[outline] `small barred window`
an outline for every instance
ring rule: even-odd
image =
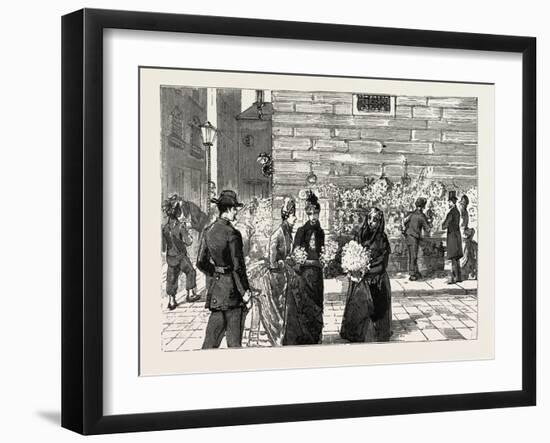
[[[367,94],[353,94],[353,108],[354,114],[381,115],[385,115],[394,116],[394,108],[395,98],[389,95]]]

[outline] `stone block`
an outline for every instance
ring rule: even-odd
[[[292,150],[288,150],[276,149],[272,151],[272,158],[274,161],[281,160],[290,160],[292,157]]]
[[[428,121],[427,125],[428,129],[454,130],[455,131],[477,131],[477,120],[450,120],[442,119],[444,120]]]
[[[273,140],[273,149],[298,150],[309,150],[311,147],[311,140],[308,138],[286,137],[278,137]]]
[[[339,104],[334,104],[333,109],[335,114],[351,115],[353,112],[351,103],[347,104],[348,103],[337,103]]]
[[[313,92],[313,100],[316,102],[322,102],[335,104],[338,103],[347,103],[352,104],[352,93],[340,92]]]
[[[294,135],[294,129],[290,127],[274,126],[272,128],[272,135],[277,136],[290,136]]]
[[[395,118],[397,119],[392,119],[388,121],[387,126],[392,128],[413,129],[426,129],[427,125],[427,121],[420,119],[405,119]]]
[[[348,142],[349,150],[350,153],[378,153],[382,151],[382,143],[379,141],[369,141],[364,140],[360,141],[352,141]]]
[[[274,112],[294,112],[294,102],[273,102],[272,104]]]
[[[419,140],[436,141],[440,141],[441,139],[441,131],[437,130],[412,130],[412,140]]]
[[[477,132],[473,132],[451,131],[444,131],[442,137],[442,142],[466,143],[477,143]]]
[[[431,106],[447,108],[477,108],[477,97],[428,97],[428,106]]]
[[[316,113],[329,114],[333,113],[333,104],[317,103],[296,103],[296,112],[301,113]]]
[[[357,140],[359,139],[361,135],[361,131],[358,129],[349,129],[343,128],[345,129],[335,129],[334,132],[336,138],[348,140]]]
[[[318,137],[329,138],[331,134],[330,128],[308,127],[301,127],[295,129],[295,135],[298,137]]]
[[[399,106],[403,105],[412,106],[426,106],[427,104],[427,97],[417,96],[402,96],[396,98],[396,105]]]
[[[382,148],[382,153],[392,153],[415,154],[429,154],[432,150],[431,143],[405,142],[393,142],[389,141],[391,142],[386,142]]]
[[[288,101],[297,102],[312,101],[313,97],[313,94],[309,92],[295,91],[272,91],[271,95],[273,103],[280,101]]]
[[[278,161],[273,164],[274,172],[274,176],[279,176],[282,174],[287,174],[292,173],[303,174],[307,175],[310,171],[310,167],[309,163],[305,162],[295,161]]]
[[[366,139],[377,139],[382,141],[386,140],[409,141],[411,140],[411,131],[408,129],[384,128],[369,128],[361,130],[361,138]]]
[[[412,118],[412,106],[396,106],[395,113],[395,117],[398,118]]]
[[[446,143],[439,143],[437,142],[433,144],[433,150],[435,154],[454,155],[462,155],[477,156],[477,144]]]
[[[441,112],[441,108],[433,107],[424,107],[415,106],[413,109],[413,118],[432,119],[437,119],[441,118],[442,114]]]
[[[443,118],[451,120],[470,120],[477,121],[478,114],[477,109],[462,109],[445,108],[443,111]]]
[[[317,150],[326,151],[346,152],[348,149],[348,145],[346,141],[339,140],[333,139],[320,139],[315,141],[314,140],[313,149]]]

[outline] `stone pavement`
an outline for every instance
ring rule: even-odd
[[[391,279],[392,291],[392,342],[407,342],[477,339],[477,281],[469,280],[459,284],[447,285],[445,279],[440,278],[411,282],[405,277],[399,276]],[[185,291],[178,293],[178,306],[173,312],[166,309],[167,298],[162,298],[163,319],[162,342],[162,351],[169,352],[201,349],[209,313],[204,307],[204,300],[191,303],[185,302]],[[346,278],[325,280],[323,343],[346,343],[338,334],[344,310],[347,285]],[[253,308],[247,315],[243,340],[243,346],[265,347],[270,345],[260,321],[257,309]],[[224,338],[221,347],[226,347]]]

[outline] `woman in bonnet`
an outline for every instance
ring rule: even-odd
[[[323,323],[323,269],[320,261],[321,249],[324,245],[325,239],[325,234],[319,223],[320,206],[317,196],[309,190],[306,199],[305,211],[309,220],[297,230],[292,249],[303,248],[308,257],[303,264],[293,266],[297,270],[296,278],[290,279],[287,291],[287,301],[285,331],[283,339],[283,345],[293,345],[316,344],[321,343]]]
[[[286,197],[281,208],[281,224],[273,233],[269,239],[268,256],[268,271],[261,283],[262,291],[258,294],[259,312],[263,326],[272,345],[278,346],[282,345],[285,330],[287,298],[287,291],[290,286],[290,281],[297,278],[292,268],[293,263],[291,258],[292,248],[292,235],[293,227],[296,221],[296,205],[293,197]]]

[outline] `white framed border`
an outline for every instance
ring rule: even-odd
[[[373,364],[411,363],[460,360],[480,360],[494,357],[494,269],[493,265],[494,249],[493,233],[494,219],[494,178],[492,173],[494,161],[494,85],[406,81],[238,72],[230,72],[140,67],[140,235],[140,375],[160,375],[277,369],[330,367]],[[161,195],[160,183],[161,145],[159,140],[161,104],[159,91],[161,87],[177,86],[246,88],[250,84],[261,90],[279,90],[348,92],[355,90],[365,89],[383,94],[437,97],[441,96],[476,97],[478,105],[478,168],[480,172],[478,183],[478,218],[484,222],[478,225],[479,239],[478,306],[477,339],[466,340],[418,342],[414,343],[395,342],[371,344],[347,344],[315,346],[231,349],[178,352],[163,352],[159,344],[162,328],[163,313],[159,301],[162,297],[159,280],[161,265],[161,254],[158,236]]]

